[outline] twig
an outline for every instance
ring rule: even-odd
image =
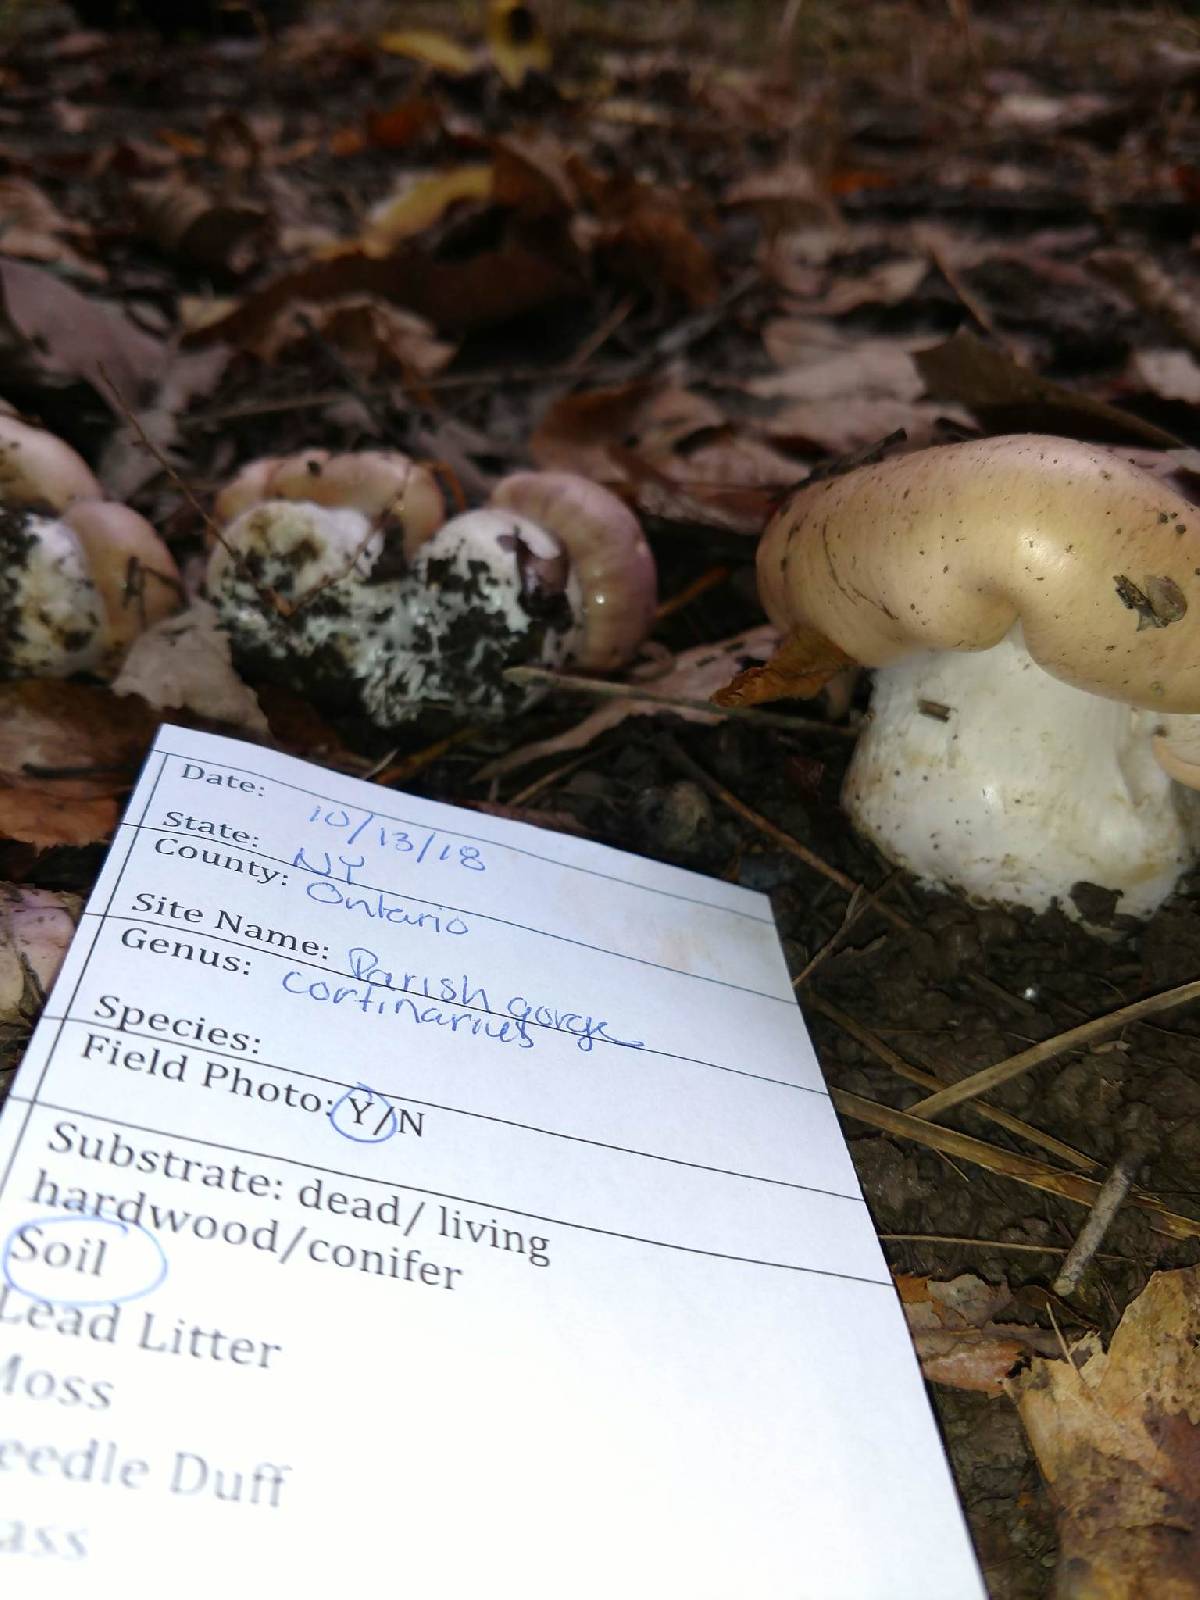
[[[590,358],[597,353],[628,317],[635,307],[636,301],[634,297],[626,296],[613,309],[581,343],[565,364],[566,372],[576,372],[587,363]]]
[[[1071,1247],[1052,1286],[1055,1294],[1065,1297],[1074,1292],[1087,1267],[1095,1255],[1118,1211],[1127,1198],[1139,1168],[1151,1149],[1152,1139],[1148,1132],[1133,1136],[1104,1179],[1091,1212]]]
[[[445,754],[451,749],[478,736],[482,729],[469,725],[461,728],[376,773],[372,781],[384,786],[390,786],[407,779]]]
[[[594,751],[589,748],[580,754],[548,772],[541,775],[511,797],[507,803],[515,808],[527,805],[529,801],[562,778],[569,775],[592,759]]]
[[[653,620],[655,625],[677,613],[703,594],[722,583],[730,576],[731,568],[726,565],[715,565],[702,574],[682,590],[661,603],[656,609]]]
[[[1066,1255],[1066,1247],[1014,1241],[1005,1241],[953,1235],[908,1233],[881,1233],[877,1236],[884,1242],[904,1242],[948,1244],[992,1249],[1004,1252],[1023,1252]],[[1101,1254],[1097,1259],[1127,1263],[1131,1258],[1114,1254]]]
[[[1038,1160],[1003,1150],[972,1137],[840,1089],[830,1089],[833,1105],[841,1113],[887,1132],[963,1159],[994,1173],[1086,1206],[1095,1205],[1101,1185],[1082,1175],[1053,1168]],[[1153,1216],[1157,1230],[1177,1239],[1200,1238],[1200,1221],[1171,1212],[1154,1196],[1132,1191],[1128,1202]]]
[[[741,708],[718,706],[706,700],[668,695],[628,682],[618,682],[558,673],[542,667],[508,667],[502,676],[516,684],[541,684],[603,700],[643,701],[667,707],[707,712],[716,722],[730,718],[793,732],[816,732],[851,738],[857,737],[855,730],[816,720]]]
[[[978,1097],[1068,1050],[1091,1043],[1140,1019],[1200,998],[1200,981],[1193,981],[1134,1002],[1058,1034],[996,1064],[973,1074],[908,1108],[912,1116],[927,1119],[937,1116],[954,1106]]]
[[[97,363],[97,370],[101,381],[111,394],[115,406],[133,429],[140,443],[150,454],[177,490],[200,518],[205,528],[230,557],[239,571],[279,615],[286,617],[289,613],[288,603],[271,588],[260,583],[248,569],[244,556],[229,544],[220,525],[215,521],[165,455],[151,439],[102,363]]]
[[[841,922],[837,928],[792,980],[792,986],[794,990],[809,980],[812,974],[833,952],[865,909],[868,903],[861,883],[855,889],[846,905]]]
[[[937,1075],[910,1063],[884,1042],[840,1008],[815,993],[805,996],[804,1009],[822,1014],[869,1050],[899,1077],[926,1087],[938,1087],[942,1081]],[[1093,1158],[1005,1111],[982,1104],[972,1104],[968,1109],[982,1118],[1057,1157],[1067,1164],[1087,1173],[1100,1174],[1102,1165]]]

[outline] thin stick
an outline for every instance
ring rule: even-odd
[[[1200,998],[1200,981],[1193,981],[1129,1004],[1103,1016],[1078,1025],[990,1067],[981,1070],[908,1108],[912,1116],[926,1119],[938,1116],[951,1107],[973,1099],[1067,1051],[1099,1039],[1143,1018]]]
[[[205,528],[230,557],[238,569],[279,615],[286,617],[289,613],[288,605],[274,590],[261,584],[247,568],[244,556],[229,544],[220,525],[215,521],[165,455],[152,440],[101,362],[97,368],[101,381],[110,392],[116,407],[133,429],[140,443],[150,454],[174,486],[200,518]]]
[[[923,1242],[988,1248],[1006,1252],[1023,1252],[1066,1255],[1067,1247],[949,1235],[909,1233],[879,1233],[879,1240],[889,1242]],[[1101,1254],[1096,1259],[1123,1262],[1129,1261],[1133,1258],[1113,1254]]]
[[[562,778],[569,775],[592,759],[594,752],[591,748],[537,778],[512,796],[507,803],[515,808],[527,805],[529,801]]]
[[[817,951],[791,982],[794,990],[809,980],[813,972],[829,957],[857,920],[868,904],[861,883],[856,888],[847,903],[839,926]]]
[[[372,781],[384,786],[390,786],[407,779],[458,745],[465,743],[478,736],[481,730],[478,726],[466,726],[458,729],[443,738],[387,767],[375,775]]]
[[[539,667],[510,667],[503,673],[504,678],[516,684],[537,683],[603,700],[617,699],[706,712],[717,721],[732,718],[792,732],[819,732],[852,739],[858,737],[855,730],[819,721],[736,707],[722,707],[705,700],[667,695],[626,682],[617,682],[559,673]]]
[[[1074,1292],[1087,1267],[1095,1255],[1118,1211],[1128,1196],[1138,1169],[1149,1152],[1151,1141],[1147,1133],[1134,1137],[1113,1165],[1104,1180],[1090,1214],[1071,1247],[1052,1286],[1055,1294],[1065,1297]]]
[[[694,600],[726,580],[732,571],[727,565],[717,565],[712,567],[679,592],[660,604],[654,614],[655,625],[683,609]]]
[[[942,1081],[933,1073],[910,1063],[874,1034],[838,1007],[814,993],[805,996],[804,1008],[822,1014],[869,1050],[898,1076],[926,1087],[938,1087]],[[1005,1111],[983,1104],[973,1104],[968,1108],[975,1114],[1082,1171],[1099,1175],[1102,1169],[1100,1162]]]
[[[1089,1207],[1095,1204],[1101,1185],[1081,1175],[1057,1169],[1035,1159],[1002,1150],[977,1139],[839,1089],[830,1090],[834,1107],[841,1113],[892,1134],[956,1156],[993,1173]],[[1153,1216],[1157,1230],[1177,1239],[1200,1238],[1200,1221],[1171,1212],[1155,1196],[1131,1192],[1128,1202]]]

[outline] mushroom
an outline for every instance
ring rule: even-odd
[[[129,507],[104,499],[102,490],[81,458],[57,437],[7,416],[0,416],[0,615],[0,675],[64,676],[81,671],[111,673],[138,632],[173,612],[179,595],[179,575],[171,556],[151,526]]]
[[[1012,436],[919,451],[800,487],[772,517],[758,551],[759,589],[768,614],[784,635],[768,697],[814,687],[804,665],[818,663],[817,682],[848,658],[876,669],[870,715],[848,772],[842,797],[854,821],[891,858],[934,885],[955,887],[974,897],[1080,914],[1081,884],[1108,890],[1122,913],[1149,916],[1200,852],[1199,806],[1173,779],[1200,786],[1200,509],[1114,450],[1046,436]]]
[[[309,451],[304,456],[249,464],[217,500],[218,517],[230,518],[209,563],[207,589],[241,657],[270,670],[299,671],[312,694],[351,702],[383,728],[413,718],[429,707],[515,711],[529,702],[532,692],[504,680],[504,667],[520,663],[554,667],[570,660],[593,667],[617,666],[630,657],[650,626],[656,593],[653,561],[633,514],[611,493],[571,474],[518,474],[499,485],[491,505],[441,523],[441,499],[431,473],[395,453],[371,452],[349,457]]]

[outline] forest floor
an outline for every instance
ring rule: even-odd
[[[16,7],[0,81],[0,395],[65,438],[165,535],[190,582],[202,557],[204,507],[236,467],[258,455],[388,444],[435,463],[469,504],[514,466],[562,466],[606,481],[638,509],[657,555],[663,607],[644,663],[674,695],[705,697],[713,686],[687,653],[759,625],[753,549],[771,506],[814,467],[905,431],[910,444],[1029,429],[1157,450],[1200,446],[1199,24],[1154,8],[942,6],[550,7],[546,33],[487,44],[475,8],[415,7],[323,9],[275,34],[253,25],[165,41],[151,31],[83,32],[65,10]],[[1200,977],[1200,897],[1186,889],[1145,925],[1112,914],[1101,938],[1058,911],[1037,916],[921,889],[853,833],[838,794],[869,686],[846,708],[788,702],[794,730],[641,710],[574,744],[565,736],[600,702],[561,693],[506,721],[472,716],[380,732],[331,712],[317,685],[255,684],[280,748],[431,797],[561,828],[767,892],[830,1086],[900,1110],[923,1095],[894,1065],[950,1082],[1135,1000]],[[893,1270],[919,1283],[973,1274],[1009,1294],[1000,1322],[1107,1336],[1155,1269],[1200,1264],[1200,1237],[1170,1238],[1146,1210],[1125,1206],[1074,1292],[1051,1287],[1087,1208],[1002,1171],[1009,1151],[1066,1171],[1070,1164],[1011,1130],[1014,1117],[1069,1147],[1099,1176],[1138,1139],[1141,1186],[1181,1216],[1200,1220],[1200,1017],[1185,1005],[1053,1056],[988,1095],[1007,1127],[968,1103],[943,1120],[996,1152],[989,1167],[847,1117],[849,1146]],[[96,686],[6,686],[9,735],[0,734],[0,880],[84,894],[159,713]],[[992,1596],[1005,1600],[1047,1595],[1056,1559],[1055,1518],[1013,1406],[1004,1396],[935,1385],[932,1392]],[[54,778],[13,732],[33,725],[72,777]],[[15,1066],[35,1008],[0,1026],[5,1065]],[[221,710],[193,702],[193,722],[221,726]]]

